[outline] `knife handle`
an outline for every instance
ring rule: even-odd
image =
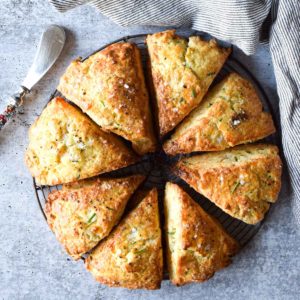
[[[7,122],[15,116],[19,107],[22,105],[24,96],[29,92],[29,90],[23,87],[20,87],[23,89],[18,93],[17,93],[10,97],[10,99],[9,103],[6,107],[3,113],[0,113],[0,130],[2,130]]]

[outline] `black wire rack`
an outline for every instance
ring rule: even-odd
[[[158,188],[160,198],[162,198],[165,182],[170,181],[178,184],[195,200],[200,204],[203,209],[218,220],[229,234],[239,242],[242,247],[246,245],[256,234],[261,227],[264,221],[254,225],[250,225],[231,217],[187,185],[184,181],[174,175],[170,170],[171,165],[181,157],[169,157],[161,150],[156,153],[147,155],[142,158],[140,162],[132,166],[101,175],[107,177],[115,177],[126,176],[132,174],[143,174],[148,176],[143,186],[147,188],[154,187]],[[264,110],[271,113],[275,123],[276,121],[275,114],[267,96],[257,79],[253,75],[236,57],[234,47],[232,53],[222,69],[213,83],[213,85],[220,81],[226,75],[231,72],[236,72],[251,82],[255,88],[263,104]],[[146,34],[140,34],[121,38],[110,43],[100,48],[82,60],[83,61],[95,53],[102,50],[113,43],[124,42],[129,42],[134,43],[140,48],[143,62],[143,66],[146,71],[146,63],[148,59],[148,52],[145,43]],[[42,213],[46,219],[44,208],[48,196],[51,191],[60,189],[60,186],[38,186],[33,179],[33,184],[37,200]],[[263,141],[266,142],[280,145],[278,134],[274,134]],[[57,90],[51,95],[50,100],[54,97],[60,95]],[[195,32],[190,32],[189,34],[185,33],[184,36],[194,35],[198,34]],[[221,41],[217,41],[223,46],[232,47]],[[209,38],[211,37],[204,34],[200,37]]]

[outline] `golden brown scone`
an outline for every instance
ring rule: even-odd
[[[218,222],[210,216],[185,192],[177,185],[170,182],[166,184],[164,205],[165,217],[165,225],[167,244],[167,256],[169,273],[172,283],[178,285],[182,285],[193,282],[201,282],[207,280],[213,276],[215,272],[227,266],[231,263],[230,257],[237,253],[239,246],[237,242],[227,234]]]
[[[179,125],[175,132],[169,140],[165,142],[164,147],[165,152],[171,155],[175,155],[181,153],[190,153],[194,151],[219,151],[236,145],[259,140],[275,132],[275,128],[270,114],[262,111],[262,104],[252,84],[235,73],[232,73],[209,92],[198,107]]]
[[[111,286],[118,287],[118,286],[133,289],[158,289],[162,280],[163,260],[162,256],[161,235],[159,220],[158,202],[156,189],[152,189],[143,199],[134,210],[129,213],[106,239],[97,246],[86,260],[86,266],[98,282]]]
[[[78,260],[82,255],[93,248],[105,237],[109,234],[113,227],[118,222],[122,215],[128,200],[143,180],[144,176],[131,176],[129,177],[114,179],[104,179],[96,178],[83,180],[69,184],[61,190],[50,192],[45,208],[45,212],[47,217],[47,222],[59,241],[64,247],[69,255]]]
[[[156,141],[153,132],[148,93],[146,89],[139,49],[134,44],[126,43],[117,43],[109,46],[103,50],[91,56],[83,62],[79,60],[73,61],[61,79],[58,89],[64,96],[76,104],[106,131],[115,133],[132,142],[133,147],[136,152],[141,155],[155,150]]]
[[[263,219],[264,215],[268,210],[271,202],[275,202],[281,187],[281,173],[282,165],[281,160],[278,154],[278,150],[277,146],[260,144],[261,145],[249,145],[237,146],[229,150],[218,152],[199,155],[183,159],[178,162],[175,168],[175,173],[185,180],[189,185],[209,199],[228,214],[249,224],[255,224]]]
[[[151,75],[154,86],[160,134],[162,136],[171,130],[191,112],[201,101],[215,77],[222,67],[232,49],[225,49],[218,46],[215,40],[205,41],[196,36],[189,38],[189,41],[179,37],[175,34],[175,30],[169,30],[147,36],[147,43],[150,57],[151,69]]]
[[[25,157],[25,162],[36,182],[41,185],[53,185],[65,183],[94,176],[98,174],[110,171],[127,166],[135,162],[136,158],[135,154],[126,147],[123,142],[113,135],[104,132],[84,114],[61,98],[57,97],[51,101],[43,111],[40,117],[34,122],[29,131],[29,145]]]

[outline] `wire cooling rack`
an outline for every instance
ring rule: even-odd
[[[169,157],[161,150],[156,153],[147,155],[142,158],[140,162],[132,166],[101,175],[107,177],[115,177],[126,176],[132,174],[143,174],[148,176],[143,186],[147,188],[154,187],[158,188],[160,198],[162,198],[165,182],[170,181],[177,183],[195,200],[211,215],[218,219],[227,232],[239,242],[242,247],[246,245],[256,234],[262,225],[263,221],[255,225],[249,225],[243,222],[233,218],[224,212],[211,202],[199,194],[187,185],[184,181],[172,174],[170,168],[174,162],[178,160],[181,156],[173,157]],[[226,75],[231,72],[235,72],[252,82],[263,104],[264,110],[271,113],[275,123],[276,120],[274,112],[266,94],[257,80],[251,73],[236,57],[234,50],[222,69],[213,83],[213,85],[220,81]],[[145,43],[146,34],[141,34],[124,37],[119,39],[98,49],[87,57],[81,60],[83,61],[95,53],[114,43],[123,42],[129,42],[134,43],[140,48],[143,62],[143,66],[146,72],[146,63],[148,59],[148,52]],[[33,179],[33,184],[37,200],[42,213],[46,219],[44,211],[45,204],[48,196],[51,191],[60,189],[60,186],[38,186]],[[263,141],[279,145],[279,140],[278,135],[274,134]],[[60,95],[57,90],[51,95],[50,100],[54,97]],[[231,46],[221,41],[217,41],[223,46]],[[207,34],[201,37],[206,38],[210,38]],[[197,35],[197,33],[193,32],[193,35]]]

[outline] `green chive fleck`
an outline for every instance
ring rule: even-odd
[[[207,76],[212,76],[216,74],[215,72],[211,72],[207,73]]]
[[[89,223],[89,225],[95,222],[96,222],[97,218],[96,213],[93,213],[92,215],[87,222],[88,225]]]
[[[114,209],[110,207],[106,206],[107,209],[113,211],[114,211]]]
[[[240,184],[240,182],[236,182],[234,186],[233,187],[232,191],[230,192],[234,193],[239,186]]]
[[[177,232],[175,230],[173,231],[168,232],[169,235],[173,235]]]
[[[145,252],[146,250],[146,248],[136,251],[137,254],[140,254]]]
[[[195,90],[193,89],[191,93],[193,98],[197,97],[195,96],[197,95]]]

